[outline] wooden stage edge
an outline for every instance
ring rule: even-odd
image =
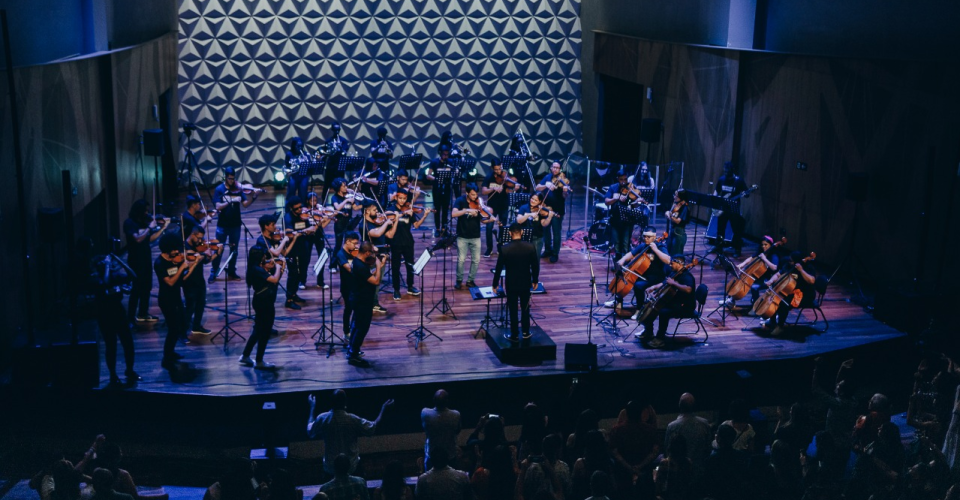
[[[822,334],[809,327],[795,327],[786,335],[776,338],[749,329],[757,325],[756,317],[728,315],[725,328],[709,326],[709,342],[699,343],[704,336],[684,334],[695,327],[684,323],[676,339],[660,350],[645,349],[633,337],[635,322],[620,323],[620,334],[589,321],[591,297],[590,278],[591,263],[596,274],[601,303],[605,299],[609,262],[604,254],[586,251],[581,240],[588,225],[582,219],[582,199],[574,201],[573,220],[563,224],[563,236],[571,226],[575,231],[565,238],[557,264],[542,260],[541,279],[548,293],[534,296],[531,308],[534,320],[556,345],[556,359],[525,366],[502,364],[476,333],[487,312],[484,301],[472,301],[468,291],[454,291],[456,248],[437,253],[415,285],[423,289],[424,311],[428,311],[444,296],[443,283],[454,315],[429,314],[423,325],[442,339],[427,337],[418,347],[405,336],[419,325],[419,298],[405,294],[395,302],[390,285],[378,297],[388,313],[377,314],[363,346],[370,368],[348,365],[339,346],[328,359],[326,349],[317,350],[311,336],[320,326],[321,293],[312,274],[300,295],[308,301],[301,312],[283,308],[282,290],[278,299],[276,327],[281,334],[271,339],[265,358],[279,367],[274,371],[260,371],[240,366],[237,361],[245,342],[232,336],[225,350],[222,336],[211,343],[209,336],[192,336],[192,342],[176,347],[186,358],[170,372],[159,367],[165,328],[163,321],[135,330],[136,369],[145,380],[127,391],[216,396],[239,396],[350,388],[544,376],[572,373],[565,370],[564,349],[566,344],[588,342],[588,329],[598,349],[598,372],[617,372],[738,363],[752,363],[809,357],[900,338],[905,335],[880,322],[847,300],[850,296],[839,284],[830,284],[823,307],[830,329]],[[217,333],[224,325],[224,287],[229,287],[231,326],[244,338],[251,333],[253,321],[240,315],[248,313],[246,284],[218,281],[208,287],[208,305],[203,326]],[[724,286],[724,273],[707,265],[695,270],[695,278],[710,287],[704,315],[717,308]],[[283,196],[279,193],[274,199],[264,196],[244,214],[244,223],[256,234],[256,218],[282,204]],[[707,251],[703,225],[688,228],[687,252],[702,255]],[[417,255],[434,242],[431,219],[415,235]],[[489,285],[496,258],[481,258],[476,280],[480,286]],[[325,274],[335,300],[339,299],[339,275]],[[333,306],[334,330],[341,334],[342,306],[338,303]],[[101,365],[101,389],[108,383],[107,369]],[[241,255],[238,271],[243,276],[247,260]],[[594,307],[595,316],[604,316],[611,310]],[[150,311],[160,317],[155,298]],[[833,268],[820,268],[818,272],[832,274]],[[123,372],[122,354],[118,362],[118,373]],[[491,308],[494,317],[499,315],[495,302]],[[241,251],[254,242],[240,242]],[[719,312],[709,317],[718,321]],[[694,231],[699,235],[694,247]]]

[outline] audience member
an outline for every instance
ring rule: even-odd
[[[484,453],[482,457],[482,465],[474,473],[470,480],[474,492],[479,500],[499,500],[507,498],[513,498],[517,482],[516,452],[514,447],[505,445],[498,445],[494,448]],[[491,419],[491,421],[500,419]]]
[[[256,463],[246,459],[237,459],[226,462],[218,481],[208,487],[202,500],[254,500],[260,495],[260,487],[254,478],[254,474]]]
[[[825,431],[831,433],[838,446],[847,449],[852,447],[850,432],[857,420],[859,406],[854,396],[854,388],[849,379],[841,378],[839,373],[834,386],[833,395],[824,390],[823,376],[825,361],[818,356],[815,360],[812,388],[813,396],[827,408]]]
[[[265,493],[261,492],[261,500],[303,500],[303,491],[297,488],[290,473],[283,469],[276,469],[272,474]]]
[[[481,417],[475,429],[468,438],[467,445],[471,452],[471,469],[475,470],[482,467],[488,468],[487,458],[491,456],[494,449],[500,446],[505,446],[512,451],[514,456],[513,461],[515,463],[516,448],[508,445],[505,434],[504,427],[504,423],[501,417],[497,415],[488,414]],[[481,431],[483,436],[481,440],[480,436]]]
[[[467,473],[449,467],[449,458],[446,450],[438,447],[433,453],[433,467],[418,478],[415,492],[417,500],[468,500],[473,498],[473,491]]]
[[[876,393],[871,398],[868,404],[868,412],[857,419],[853,432],[853,446],[856,451],[862,450],[877,438],[881,425],[890,422],[890,403],[888,398],[884,395],[880,393]]]
[[[543,439],[538,443],[530,441],[528,446],[529,454],[520,464],[520,471],[517,484],[518,488],[518,499],[530,500],[536,497],[539,492],[546,491],[553,495],[557,495],[561,490],[561,485],[551,465],[543,453]]]
[[[603,434],[598,430],[587,431],[585,438],[584,456],[576,461],[573,468],[573,484],[574,498],[582,499],[590,495],[590,479],[594,471],[603,471],[610,482],[607,492],[613,496],[617,494],[613,482],[614,462]]]
[[[656,491],[656,495],[659,500],[686,500],[694,498],[694,479],[693,464],[687,455],[687,441],[683,434],[678,433],[671,440],[667,449],[666,456],[655,469],[653,474]]]
[[[428,470],[432,467],[431,458],[431,448],[443,448],[452,462],[456,461],[458,449],[457,438],[461,428],[461,418],[459,412],[448,407],[449,397],[445,390],[441,389],[434,394],[434,408],[424,408],[421,412],[421,423],[426,435],[424,468]]]
[[[611,429],[610,436],[611,455],[624,473],[617,473],[618,491],[625,492],[630,491],[635,483],[639,496],[649,496],[652,492],[652,472],[654,461],[660,452],[659,437],[657,427],[656,414],[651,405],[630,400],[621,414],[620,421]]]
[[[724,424],[719,426],[716,435],[716,447],[705,462],[704,478],[702,488],[709,497],[716,500],[737,500],[743,498],[746,492],[746,482],[749,456],[746,451],[735,449],[738,436],[738,432],[733,426]]]
[[[574,432],[569,435],[566,442],[565,455],[567,463],[573,463],[583,456],[586,441],[585,437],[588,432],[592,430],[599,430],[599,416],[593,409],[587,409],[581,412],[577,420]]]
[[[344,453],[340,453],[333,459],[334,477],[328,482],[320,486],[320,491],[326,494],[330,500],[369,500],[369,494],[367,489],[366,482],[363,478],[350,475],[350,472],[354,466],[353,460]]]
[[[150,495],[140,494],[136,484],[131,474],[127,471],[119,467],[123,456],[122,451],[117,443],[110,441],[106,441],[102,446],[96,460],[98,466],[109,470],[115,479],[113,487],[117,492],[129,495],[135,500],[167,500],[170,496],[165,493]]]
[[[413,492],[410,487],[406,484],[401,462],[397,461],[391,461],[386,467],[383,476],[381,486],[375,489],[373,496],[374,500],[413,500],[414,496]]]
[[[952,414],[944,441],[942,452],[954,476],[960,477],[960,386],[958,386],[954,396],[954,405]]]
[[[706,419],[693,414],[696,406],[694,396],[689,393],[684,393],[679,400],[679,416],[667,426],[664,442],[664,447],[669,450],[672,440],[678,436],[683,436],[685,440],[685,455],[693,465],[693,475],[696,482],[702,477],[704,463],[711,450],[712,434],[710,426]]]
[[[559,458],[562,452],[563,441],[559,434],[550,434],[543,439],[543,454],[546,461],[552,469],[562,492],[562,497],[566,499],[572,498],[572,472],[568,464]]]
[[[721,425],[729,426],[735,430],[735,439],[732,445],[733,449],[750,453],[754,453],[754,441],[756,436],[756,432],[750,422],[750,410],[744,399],[736,399],[729,404],[729,413],[730,419],[723,422]]]
[[[812,438],[812,432],[806,410],[800,403],[795,403],[790,406],[788,411],[784,412],[784,407],[780,406],[777,409],[777,414],[778,420],[773,433],[774,440],[781,441],[782,445],[792,447],[798,457],[799,452],[806,449]]]
[[[519,439],[518,459],[524,459],[530,453],[529,449],[532,443],[535,443],[537,448],[541,447],[543,438],[547,435],[547,419],[542,409],[536,403],[528,402],[523,409],[522,418],[521,433]]]
[[[608,496],[608,486],[611,481],[608,475],[602,471],[598,470],[592,473],[590,477],[590,496],[585,500],[611,500]]]
[[[844,494],[845,498],[851,500],[866,500],[875,494],[885,498],[896,498],[900,483],[901,476],[904,470],[905,457],[898,427],[889,421],[880,425],[876,439],[865,446],[856,463],[851,480],[847,484]]]
[[[350,462],[349,472],[355,472],[359,463],[359,454],[358,437],[363,436],[369,436],[374,434],[387,409],[395,403],[392,398],[384,402],[378,415],[374,421],[364,419],[346,411],[347,405],[346,393],[339,389],[333,393],[331,410],[314,417],[315,412],[316,398],[312,394],[308,396],[310,410],[307,428],[308,435],[312,438],[321,437],[324,441],[324,452],[323,465],[324,471],[328,474],[334,474],[333,460],[341,454],[346,455]]]
[[[130,494],[116,492],[114,489],[115,478],[113,473],[109,470],[104,468],[97,468],[93,471],[92,478],[92,484],[95,494],[91,500],[134,500]]]

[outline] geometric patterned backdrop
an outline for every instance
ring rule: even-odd
[[[312,148],[323,144],[330,121],[340,121],[344,136],[355,146],[368,146],[378,126],[386,125],[397,155],[419,152],[432,159],[442,132],[448,130],[467,145],[482,164],[505,153],[514,132],[521,127],[533,151],[548,159],[582,150],[580,0],[385,0],[381,1],[223,0],[183,0],[180,7],[179,92],[182,118],[199,126],[192,143],[204,183],[216,182],[224,165],[242,166],[241,180],[264,183],[281,164],[286,144],[297,134]]]

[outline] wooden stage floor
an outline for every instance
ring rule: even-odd
[[[426,269],[423,284],[425,310],[429,310],[441,297],[443,281],[456,319],[435,312],[425,319],[425,326],[444,339],[427,338],[417,350],[405,335],[418,326],[419,303],[416,297],[404,294],[401,301],[393,301],[391,289],[381,292],[380,301],[389,313],[376,315],[363,347],[372,366],[364,369],[348,364],[339,348],[329,359],[326,350],[316,350],[311,336],[320,325],[321,290],[313,286],[299,292],[308,302],[301,311],[286,310],[278,296],[276,327],[281,334],[271,340],[265,358],[279,367],[272,372],[243,368],[236,362],[245,342],[232,337],[225,350],[222,337],[212,344],[207,336],[193,336],[192,343],[177,346],[186,359],[172,373],[160,368],[162,341],[166,331],[163,321],[135,330],[136,368],[145,380],[130,390],[162,393],[235,396],[330,389],[539,376],[565,373],[563,348],[566,343],[587,343],[591,297],[590,271],[586,252],[576,236],[564,243],[559,262],[542,261],[541,279],[548,293],[532,298],[532,316],[557,345],[557,359],[532,366],[513,366],[500,363],[482,339],[474,336],[485,314],[485,301],[472,301],[467,291],[453,291],[456,247],[446,251],[447,267],[445,280],[441,259],[435,258]],[[683,325],[676,341],[663,350],[648,350],[636,342],[631,333],[636,323],[621,324],[620,334],[594,325],[592,340],[598,346],[598,371],[605,372],[801,358],[888,340],[903,336],[846,300],[848,294],[834,283],[829,289],[823,308],[831,324],[828,332],[822,335],[802,327],[780,339],[741,329],[758,325],[755,317],[727,317],[725,327],[710,327],[708,343],[692,343],[703,338],[682,336],[694,326]],[[249,335],[253,321],[233,314],[248,312],[245,283],[228,282],[232,326],[243,336]],[[208,307],[205,317],[205,327],[216,332],[224,325],[224,282],[208,286]],[[256,234],[256,218],[282,205],[283,195],[267,195],[244,212],[244,222]],[[701,274],[710,291],[705,311],[713,310],[722,296],[724,273],[704,265]],[[602,302],[605,297],[608,262],[603,254],[593,252],[592,258]],[[477,282],[482,286],[490,284],[495,257],[481,259]],[[431,230],[415,231],[416,255],[434,242]],[[341,303],[334,304],[335,331],[340,332]],[[707,248],[699,225],[696,251],[702,254]],[[582,226],[582,201],[572,223],[574,229]],[[686,252],[693,252],[693,233],[690,229]],[[338,300],[338,274],[330,286]],[[108,382],[106,367],[101,370],[102,388]],[[242,276],[246,263],[242,253],[238,269]],[[160,317],[154,297],[150,311]],[[608,309],[595,308],[597,315],[607,315]],[[432,218],[422,227],[432,229]],[[121,355],[118,370],[123,371]]]

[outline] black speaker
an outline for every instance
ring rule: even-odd
[[[13,368],[13,379],[15,384],[33,387],[40,387],[51,384],[55,387],[76,388],[94,388],[99,386],[100,369],[99,350],[96,342],[79,342],[75,344],[56,344],[44,347],[26,347],[18,349],[14,357]]]
[[[158,157],[164,155],[163,131],[162,129],[147,129],[143,131],[143,140],[144,154],[148,156],[153,156]]]
[[[640,135],[641,142],[654,143],[659,142],[661,134],[662,124],[661,119],[652,118],[646,118],[642,120]]]
[[[573,371],[590,371],[596,369],[597,365],[597,345],[592,343],[584,344],[580,344],[566,343],[564,349],[564,353],[565,369]]]
[[[868,190],[868,174],[864,173],[849,173],[847,179],[847,185],[846,196],[849,200],[857,202],[866,201]]]
[[[38,211],[38,217],[37,222],[41,240],[44,243],[55,243],[59,241],[64,233],[65,229],[65,223],[64,212],[62,208],[40,208]]]

